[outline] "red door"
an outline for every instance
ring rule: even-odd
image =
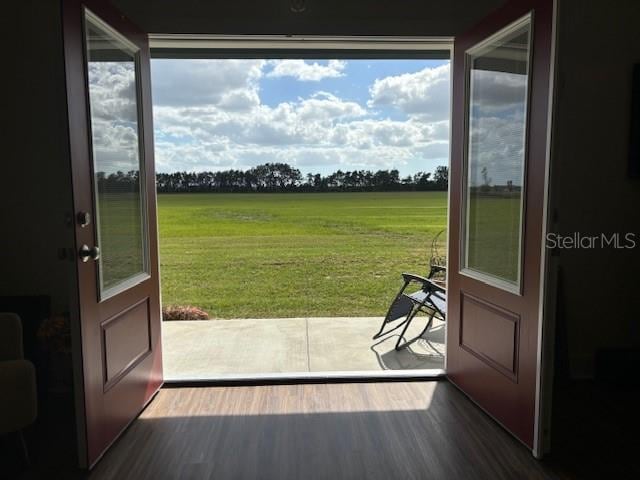
[[[77,260],[79,317],[82,351],[84,411],[80,416],[86,438],[81,438],[80,462],[84,466],[92,466],[109,446],[146,405],[162,384],[156,209],[151,110],[149,48],[146,36],[105,2],[95,1],[64,0],[63,5],[64,41],[71,148]]]
[[[542,276],[548,137],[553,10],[553,0],[525,0],[509,2],[472,29],[456,38],[454,47],[451,164],[451,208],[450,212],[447,371],[449,379],[526,445],[534,449],[537,401],[537,384],[540,373],[538,355],[540,344]]]

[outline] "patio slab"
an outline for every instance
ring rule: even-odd
[[[247,319],[163,322],[163,358],[165,378],[169,380],[215,378],[268,374],[296,374],[330,372],[376,372],[393,370],[444,369],[444,324],[436,321],[426,336],[399,352],[394,349],[398,336],[397,331],[376,340],[371,339],[383,319],[378,317],[323,317],[316,318]],[[418,335],[424,326],[424,319],[417,319],[407,333],[408,338]]]
[[[286,319],[261,319],[190,321],[171,321],[163,322],[163,359],[165,378],[206,378],[212,375],[237,374],[249,374],[261,372],[278,373],[308,370],[308,359],[306,337],[306,318],[288,318]]]
[[[372,336],[380,326],[383,318],[373,317],[347,317],[343,318],[308,318],[310,372],[333,371],[371,371],[394,370],[433,369],[443,368],[444,360],[444,324],[440,322],[434,325],[426,337],[432,340],[430,344],[422,339],[399,351],[394,350],[399,336],[399,330],[373,341]],[[405,338],[412,338],[419,335],[425,324],[421,319],[416,319],[409,328]]]

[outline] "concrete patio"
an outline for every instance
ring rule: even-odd
[[[444,323],[436,321],[428,333],[405,349],[397,352],[394,347],[399,335],[397,331],[376,340],[371,340],[383,319],[378,317],[323,317],[315,318],[247,319],[187,321],[163,321],[163,351],[164,375],[166,380],[190,380],[241,377],[269,374],[304,374],[340,372],[370,372],[444,369]],[[417,318],[405,336],[411,338],[420,333],[427,318]]]

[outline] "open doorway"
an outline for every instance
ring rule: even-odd
[[[450,67],[447,49],[402,51],[302,51],[284,54],[276,51],[183,53],[155,50],[152,72],[163,315],[163,355],[166,380],[272,377],[441,375],[445,368],[445,312],[435,312],[405,297],[422,291],[424,284],[412,282],[399,296],[405,271],[423,277],[437,273],[436,281],[445,288],[445,275],[432,267],[446,267],[449,143]],[[417,313],[405,331],[404,322],[415,306]]]

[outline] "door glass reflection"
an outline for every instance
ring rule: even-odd
[[[514,286],[519,286],[522,243],[522,223],[528,91],[530,23],[528,20],[516,28],[509,28],[507,32],[490,42],[468,52],[468,126],[466,176],[466,210],[464,268]]]
[[[98,244],[102,253],[99,260],[100,296],[104,299],[116,290],[121,290],[128,282],[147,272],[143,185],[143,168],[141,160],[138,103],[136,50],[89,13],[86,18],[86,39],[88,80],[94,173],[95,212]]]

